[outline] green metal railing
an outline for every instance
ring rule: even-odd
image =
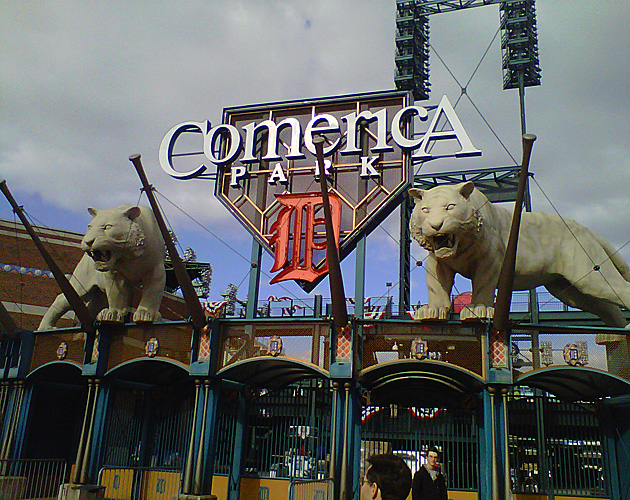
[[[395,453],[406,461],[414,474],[424,462],[428,448],[436,445],[441,452],[441,462],[450,490],[467,490],[476,491],[478,487],[479,470],[478,468],[479,456],[477,426],[475,413],[460,409],[444,408],[425,408],[392,405],[383,407],[373,406],[363,407],[361,431],[362,454],[361,463],[372,454],[381,453]]]
[[[67,464],[65,460],[49,459],[5,459],[0,461],[0,498],[9,500],[38,499],[56,499],[62,484],[67,481]]]
[[[192,421],[193,392],[184,389],[180,390],[173,387],[143,390],[117,387],[114,392],[104,441],[102,463],[106,466],[129,467],[162,467],[171,470],[181,470],[184,465]]]
[[[594,407],[584,404],[569,403],[539,394],[519,395],[511,395],[508,403],[510,463],[511,478],[513,491],[519,493],[539,493],[593,497],[607,497],[605,478],[603,458],[604,454],[602,430],[597,412]]]
[[[242,474],[246,476],[309,480],[326,478],[328,474],[330,452],[331,402],[332,393],[327,380],[308,380],[277,390],[251,390],[248,396],[246,429],[244,433]],[[230,470],[236,433],[236,412],[237,398],[224,397],[227,403],[220,406],[216,428],[221,429],[217,436],[215,462],[215,474],[227,474]]]

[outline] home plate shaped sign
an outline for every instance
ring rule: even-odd
[[[412,181],[411,159],[428,160],[435,157],[443,144],[453,151],[443,156],[469,156],[482,154],[472,144],[447,98],[443,97],[438,106],[410,106],[408,92],[391,91],[330,98],[230,108],[224,110],[223,123],[214,127],[208,122],[186,122],[173,127],[164,138],[160,151],[160,165],[169,175],[181,179],[203,177],[211,162],[217,166],[216,196],[275,259],[272,271],[278,273],[271,281],[296,280],[307,290],[312,289],[327,273],[325,254],[326,241],[320,183],[313,137],[324,137],[325,174],[328,180],[331,209],[341,260],[352,251],[361,237],[368,234],[400,203]],[[173,162],[192,153],[180,150],[179,143],[185,135],[191,135],[198,145],[203,140],[204,162],[183,170]],[[422,123],[427,130],[412,132]]]

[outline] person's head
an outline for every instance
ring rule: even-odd
[[[427,464],[431,467],[436,469],[439,465],[439,453],[436,447],[434,446],[433,446],[428,449],[427,454]]]
[[[408,466],[401,458],[392,454],[378,454],[372,456],[367,459],[368,467],[361,488],[360,500],[405,500],[407,497],[411,488],[412,481],[411,472]]]

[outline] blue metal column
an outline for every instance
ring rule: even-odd
[[[6,428],[7,424],[6,417],[10,408],[11,385],[11,382],[7,380],[3,380],[0,384],[0,443],[1,443],[6,432]]]
[[[251,319],[255,318],[257,313],[257,308],[259,293],[260,278],[261,274],[262,250],[262,246],[254,239],[252,244],[251,261],[251,267],[247,300],[246,311],[246,318]]]
[[[216,429],[218,403],[220,391],[219,382],[215,377],[217,371],[221,326],[220,321],[216,319],[201,331],[194,334],[194,342],[198,344],[203,334],[209,335],[210,349],[208,358],[199,359],[199,345],[194,345],[192,351],[190,375],[198,377],[195,381],[196,389],[194,412],[188,454],[182,484],[182,493],[186,495],[211,495],[214,468],[215,440],[218,429]]]
[[[239,500],[240,492],[240,486],[242,466],[244,456],[243,452],[245,431],[247,423],[247,411],[245,397],[243,393],[239,392],[237,416],[234,445],[234,449],[228,482],[227,500]]]
[[[618,470],[618,459],[616,447],[616,433],[614,412],[615,408],[600,403],[598,410],[599,422],[602,427],[604,437],[602,445],[603,449],[603,464],[605,483],[607,486],[607,492],[610,496],[610,500],[622,500]],[[629,470],[630,465],[627,463],[623,470]],[[626,423],[629,420],[625,419]],[[618,421],[624,421],[623,419]]]
[[[33,386],[29,384],[29,387],[23,388],[22,397],[19,406],[19,412],[17,416],[17,420],[15,423],[13,451],[9,448],[8,452],[9,454],[9,458],[13,458],[17,459],[21,458],[23,446],[29,420],[30,407],[33,391]]]
[[[538,458],[539,476],[541,484],[540,485],[540,491],[544,493],[548,494],[550,500],[553,500],[554,496],[551,482],[548,473],[550,470],[547,452],[544,410],[544,401],[545,395],[541,393],[540,397],[535,397],[535,406],[536,410],[537,426]]]
[[[218,384],[213,381],[206,380],[204,383],[205,390],[204,405],[204,425],[202,429],[200,452],[198,456],[197,467],[193,491],[200,494],[211,494],[214,469],[215,449],[216,435],[220,430],[216,428],[217,413],[219,396],[219,391]]]
[[[630,497],[630,476],[628,472],[630,468],[630,394],[611,399],[604,404],[600,412],[602,424],[604,428],[605,441],[604,452],[604,468],[606,472],[607,492],[612,500],[625,500]]]
[[[349,455],[351,458],[348,463],[352,496],[355,500],[359,500],[362,479],[361,474],[361,423],[362,401],[357,385],[353,383],[351,388],[348,408],[349,416],[349,445],[350,443]]]
[[[6,459],[11,458],[11,451],[13,447],[15,432],[21,410],[23,390],[23,381],[19,380],[13,384],[13,389],[10,395],[4,420],[4,433],[2,437],[2,446],[0,452],[0,459]]]
[[[334,498],[339,498],[340,492],[340,482],[341,462],[340,458],[343,452],[343,438],[344,408],[343,385],[336,381],[332,383],[333,391],[332,409],[331,442],[331,449],[330,470],[329,475],[334,484]]]
[[[203,405],[204,405],[202,389],[202,383],[200,379],[195,379],[195,397],[193,411],[192,425],[189,442],[189,446],[181,486],[181,492],[184,494],[191,494],[193,486],[193,474],[196,467],[195,463],[196,451],[196,446],[199,446],[201,429],[201,420],[199,416],[203,411]]]
[[[486,387],[481,394],[482,403],[478,420],[479,430],[478,434],[479,444],[479,458],[478,462],[479,470],[479,499],[487,499],[491,498],[492,492],[492,471],[491,462],[486,458],[492,456],[493,449],[492,442],[492,424],[493,414],[492,403],[488,389]]]
[[[94,416],[92,444],[90,452],[90,460],[88,466],[88,477],[92,484],[97,484],[98,473],[102,464],[104,453],[103,444],[104,438],[111,392],[111,387],[109,383],[102,382],[96,396]]]

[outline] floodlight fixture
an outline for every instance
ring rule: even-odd
[[[537,31],[535,0],[502,0],[500,7],[500,27],[502,32],[501,45],[502,50],[503,86],[504,90],[524,87],[537,86],[541,84],[541,70],[539,65]]]
[[[415,100],[425,100],[429,98],[430,87],[429,76],[429,32],[428,17],[423,15],[420,3],[415,0],[396,0],[396,52],[395,56],[396,70],[394,81],[398,90],[411,90]]]
[[[436,14],[494,4],[500,4],[500,19],[503,78],[503,90],[541,85],[541,70],[539,64],[535,0],[396,0],[396,52],[395,56],[396,70],[394,80],[398,90],[411,90],[415,100],[425,100],[429,98],[430,87],[429,76],[429,16]]]

